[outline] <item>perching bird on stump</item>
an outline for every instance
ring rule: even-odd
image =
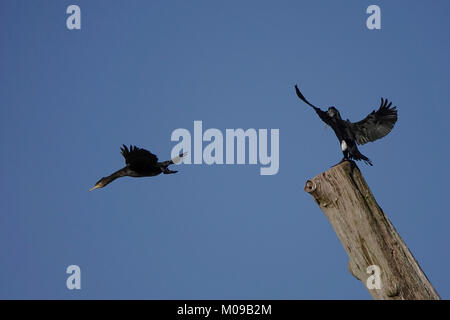
[[[373,111],[364,119],[358,122],[353,123],[348,120],[343,120],[340,115],[339,111],[333,106],[329,107],[326,112],[313,105],[305,98],[295,84],[296,95],[303,101],[313,108],[322,120],[333,129],[340,143],[344,157],[342,161],[351,159],[358,160],[362,160],[367,164],[372,166],[372,162],[357,149],[357,144],[361,145],[368,142],[372,142],[385,136],[391,131],[397,120],[397,111],[395,106],[391,108],[392,102],[388,104],[388,100],[381,98],[381,105],[377,111]]]
[[[116,179],[124,176],[137,177],[146,177],[155,176],[161,174],[172,174],[178,172],[167,169],[169,165],[180,162],[187,152],[184,153],[170,160],[162,162],[158,162],[158,157],[147,150],[130,145],[129,149],[124,144],[121,148],[121,153],[125,159],[126,165],[125,167],[106,177],[101,178],[90,191],[95,189],[104,187]]]

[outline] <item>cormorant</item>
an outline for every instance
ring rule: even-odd
[[[392,102],[388,104],[388,100],[381,98],[381,105],[377,111],[372,111],[367,117],[360,121],[353,123],[348,120],[343,120],[340,115],[339,111],[333,106],[329,107],[326,112],[313,105],[305,98],[295,84],[296,95],[303,101],[313,108],[322,120],[333,129],[340,143],[344,157],[342,161],[351,159],[358,160],[362,160],[367,164],[372,165],[371,161],[359,151],[356,144],[360,145],[377,140],[387,135],[392,129],[397,120],[397,111],[395,106],[391,108]]]
[[[155,176],[161,174],[172,174],[178,172],[167,169],[169,165],[180,162],[183,157],[188,153],[186,152],[170,160],[162,162],[158,162],[158,157],[147,150],[130,145],[129,149],[124,144],[121,148],[121,153],[125,159],[126,165],[125,167],[106,177],[101,178],[90,191],[95,189],[104,187],[116,179],[124,176],[137,177],[146,177]]]

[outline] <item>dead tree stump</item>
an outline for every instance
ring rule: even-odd
[[[409,299],[440,299],[438,294],[397,232],[392,224],[377,203],[356,164],[351,161],[345,161],[306,182],[305,191],[311,194],[330,222],[349,257],[348,270],[364,284],[374,299],[388,300]]]

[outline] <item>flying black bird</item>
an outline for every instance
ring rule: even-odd
[[[342,161],[350,159],[358,160],[362,160],[366,163],[372,166],[372,162],[357,149],[357,144],[361,145],[368,142],[372,142],[385,136],[391,131],[397,120],[397,111],[395,106],[391,108],[392,102],[388,104],[388,100],[381,98],[381,105],[377,111],[372,111],[367,117],[360,121],[353,123],[348,120],[343,120],[340,115],[339,111],[333,106],[329,107],[326,112],[313,105],[305,98],[295,84],[296,95],[303,101],[313,108],[322,120],[333,129],[340,143],[344,158]]]
[[[125,167],[106,177],[101,178],[90,191],[98,188],[102,188],[116,179],[124,176],[137,177],[146,177],[155,176],[161,174],[172,174],[178,172],[167,169],[169,165],[180,162],[187,152],[184,153],[170,160],[162,162],[158,162],[158,157],[147,150],[130,145],[129,149],[124,144],[121,148],[121,153],[125,159],[126,165]]]

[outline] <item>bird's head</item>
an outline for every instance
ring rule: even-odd
[[[103,178],[102,178],[88,191],[91,191],[95,189],[102,188],[108,184],[108,182],[107,182],[105,177]]]
[[[338,110],[333,106],[329,107],[327,111],[328,115],[332,118],[336,117],[340,118],[340,115]]]

